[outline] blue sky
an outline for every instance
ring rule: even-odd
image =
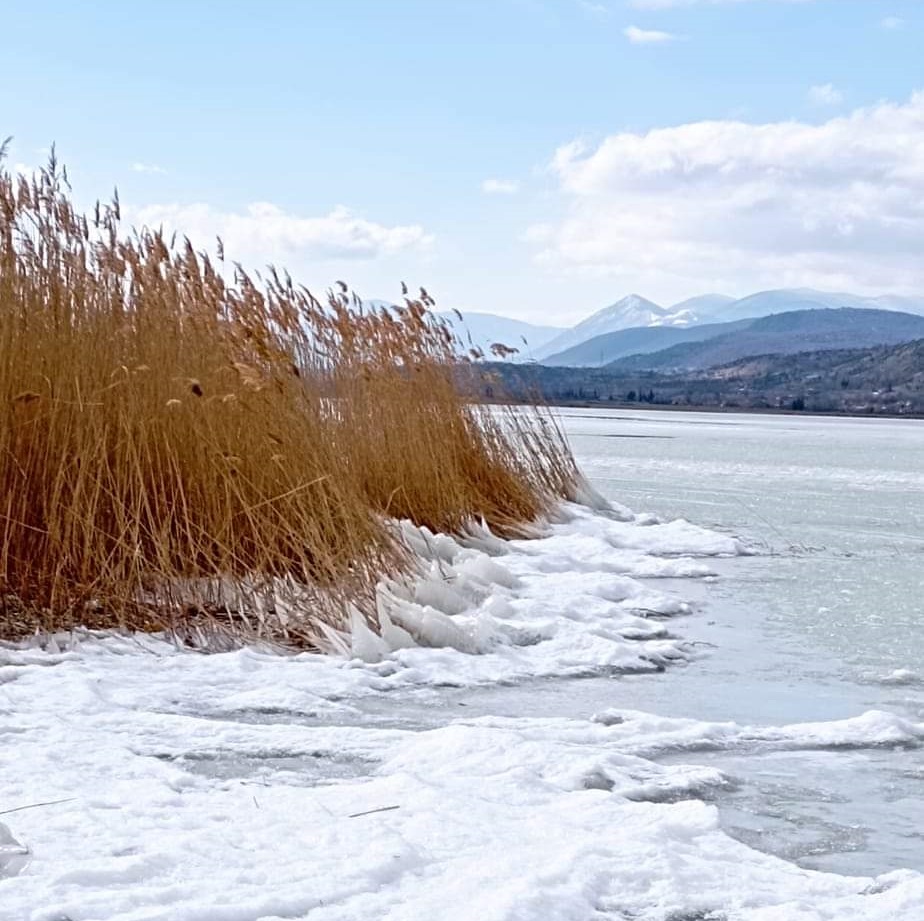
[[[716,289],[737,296],[765,287],[803,285],[868,292],[924,293],[924,3],[916,0],[335,0],[244,2],[72,3],[35,1],[5,5],[0,45],[0,135],[14,135],[10,163],[28,170],[55,140],[80,200],[88,204],[117,184],[131,220],[179,227],[205,246],[220,232],[230,252],[251,266],[277,261],[319,291],[342,277],[367,296],[395,297],[401,280],[428,286],[442,307],[498,312],[538,322],[569,323],[633,290],[664,303]]]

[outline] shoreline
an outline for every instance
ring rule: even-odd
[[[824,418],[875,419],[924,421],[924,413],[863,413],[838,410],[823,412],[806,410],[798,411],[784,408],[764,407],[730,407],[685,405],[649,404],[642,406],[637,403],[593,400],[555,400],[541,404],[551,408],[611,409],[621,411],[648,411],[693,413],[773,415],[801,417]],[[511,401],[516,405],[534,405],[527,401]]]
[[[253,647],[202,657],[149,637],[92,639],[66,651],[10,650],[6,664],[17,747],[7,752],[12,809],[0,829],[0,845],[28,859],[0,878],[1,899],[23,918],[50,911],[128,921],[142,913],[193,919],[217,912],[252,917],[322,917],[337,921],[372,915],[469,921],[472,892],[481,893],[477,911],[495,921],[606,915],[637,918],[764,917],[803,903],[834,917],[894,918],[896,900],[912,912],[924,904],[924,876],[913,870],[845,874],[811,869],[730,835],[715,801],[732,782],[706,753],[716,750],[797,758],[828,747],[864,751],[921,744],[924,726],[872,709],[824,722],[785,721],[762,724],[661,714],[615,696],[574,704],[573,682],[652,678],[694,659],[693,638],[663,622],[689,615],[717,560],[741,557],[739,541],[683,521],[621,520],[572,504],[565,517],[533,542],[510,541],[499,558],[441,539],[439,557],[455,569],[455,587],[471,586],[471,604],[450,617],[488,645],[477,654],[445,646],[408,646],[360,662],[316,655],[281,657]],[[73,828],[92,828],[86,848],[73,849]],[[101,789],[86,789],[87,777],[113,778]],[[465,709],[478,688],[485,689],[481,708]],[[566,713],[557,705],[556,686],[573,703]],[[535,704],[536,680],[554,693]],[[405,613],[421,605],[394,598]],[[550,832],[567,843],[549,849]]]

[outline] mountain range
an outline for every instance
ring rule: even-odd
[[[599,335],[545,358],[542,364],[569,367],[604,367],[626,356],[638,356],[661,351],[685,343],[699,342],[730,333],[737,329],[745,329],[756,321],[748,319],[726,323],[711,323],[689,326],[655,326],[624,329]]]
[[[621,362],[602,368],[551,366],[536,364],[491,363],[489,376],[471,366],[459,366],[464,384],[487,398],[530,401],[538,394],[549,403],[577,402],[607,406],[661,406],[741,409],[777,409],[796,411],[924,416],[924,338],[895,345],[880,345],[866,348],[807,350],[792,354],[761,355],[697,370],[663,372],[620,367]]]
[[[636,294],[632,294],[593,314],[573,327],[564,331],[536,350],[536,358],[541,361],[600,335],[631,328],[666,327],[683,327],[697,322],[704,311],[697,315],[691,310],[680,305],[675,308],[665,308]]]
[[[862,348],[903,343],[924,338],[924,316],[889,310],[842,307],[836,308],[795,310],[751,320],[743,320],[697,328],[713,331],[708,338],[676,344],[658,351],[621,357],[605,366],[609,369],[623,371],[685,372],[702,370],[757,355],[790,355],[803,352]]]
[[[531,360],[536,358],[538,349],[564,332],[562,327],[539,325],[497,315],[474,312],[466,312],[459,317],[455,312],[441,312],[436,315],[449,323],[456,335],[465,347],[476,347],[488,354],[493,343],[500,343],[519,350],[518,360]]]
[[[594,313],[570,328],[534,324],[486,313],[465,313],[460,322],[453,312],[440,314],[449,321],[464,343],[471,342],[486,352],[495,341],[519,349],[515,361],[539,361],[545,364],[585,367],[598,367],[633,354],[650,353],[688,342],[701,341],[737,331],[735,327],[717,328],[724,324],[751,320],[777,314],[814,310],[829,310],[843,307],[864,310],[894,311],[924,315],[924,299],[891,295],[869,297],[846,293],[833,293],[804,288],[766,290],[738,299],[722,294],[703,294],[666,307],[636,294],[630,295]],[[625,335],[606,338],[615,332]]]

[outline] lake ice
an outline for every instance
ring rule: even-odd
[[[4,921],[255,921],[259,919],[632,919],[675,921],[923,917],[924,653],[924,425],[912,422],[567,410],[564,418],[578,459],[598,490],[643,514],[626,522],[569,506],[541,541],[517,542],[489,560],[476,548],[443,543],[440,559],[468,602],[451,617],[460,649],[415,647],[366,653],[369,661],[307,655],[282,657],[252,649],[212,656],[181,653],[155,638],[89,638],[51,650],[0,648],[0,918]],[[395,620],[411,633],[442,622],[426,590],[419,599],[395,604]]]

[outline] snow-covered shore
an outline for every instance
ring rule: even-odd
[[[612,918],[654,921],[924,918],[924,877],[904,870],[873,879],[812,872],[746,847],[720,830],[716,808],[702,799],[730,782],[718,769],[697,765],[697,752],[745,744],[786,750],[923,745],[924,725],[876,711],[836,722],[774,727],[680,720],[616,708],[574,720],[557,716],[466,719],[448,711],[427,728],[402,717],[402,698],[411,691],[438,713],[443,689],[505,684],[523,694],[532,680],[659,670],[695,655],[674,618],[691,610],[674,580],[712,578],[709,558],[743,552],[738,541],[682,522],[662,524],[641,515],[624,521],[570,505],[540,540],[510,543],[500,555],[492,542],[428,537],[421,548],[429,572],[416,587],[391,586],[382,595],[390,630],[384,642],[357,629],[353,656],[283,656],[253,648],[210,656],[181,652],[157,638],[90,637],[60,649],[0,648],[0,832],[0,921],[275,921],[282,918],[495,921]],[[652,759],[666,752],[689,754],[686,764],[660,764]]]

